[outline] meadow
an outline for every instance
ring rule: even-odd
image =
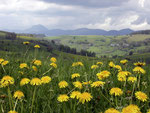
[[[109,56],[111,57],[116,55],[118,56],[129,55],[130,50],[131,51],[134,53],[140,53],[146,50],[147,52],[149,48],[149,44],[146,43],[150,40],[150,35],[142,34],[134,34],[136,35],[131,35],[113,36],[107,36],[93,35],[69,36],[46,37],[43,39],[52,40],[53,40],[60,44],[66,45],[72,48],[76,48],[79,52],[82,49],[84,49],[88,51],[91,51],[96,53],[98,57],[104,55]]]
[[[80,56],[78,55],[65,54],[65,53],[56,51],[52,53],[49,53],[44,50],[41,45],[34,45],[34,43],[28,42],[21,42],[20,40],[21,47],[25,49],[18,52],[10,52],[2,51],[0,58],[0,112],[3,113],[69,113],[150,113],[149,107],[150,85],[150,77],[149,64],[146,64],[143,60],[136,61],[138,60],[115,59],[106,58],[104,59]],[[31,51],[27,50],[30,46]]]

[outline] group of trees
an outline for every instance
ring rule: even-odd
[[[94,57],[97,55],[93,52],[90,52],[86,50],[81,49],[81,51],[77,52],[76,48],[70,48],[69,46],[59,45],[58,46],[58,50],[61,51],[68,53],[80,55],[85,56]]]
[[[58,45],[54,43],[56,42],[53,40],[49,42],[45,40],[35,41],[31,40],[33,41],[30,41],[30,42],[38,44],[46,47],[47,49],[47,51],[52,53],[54,49],[55,50],[62,51],[62,52],[74,54],[79,55],[93,57],[97,56],[96,55],[94,52],[90,52],[86,50],[83,50],[82,48],[82,50],[78,52],[76,49],[77,48],[70,48],[69,46],[61,45],[63,44]]]
[[[132,33],[131,35],[134,34],[150,34],[150,30],[140,30],[142,31],[137,31]]]
[[[6,33],[5,37],[6,39],[15,40],[17,37],[18,36],[14,33]]]
[[[42,38],[47,36],[44,34],[32,34],[20,33],[22,34],[18,34],[18,36],[24,36],[31,37]]]
[[[34,41],[36,40],[32,40],[29,42],[41,45],[46,47],[48,52],[53,52],[51,51],[56,50],[68,53],[80,55],[85,56],[95,57],[97,55],[93,52],[90,52],[86,50],[81,49],[83,50],[80,51],[77,51],[76,48],[70,48],[69,46],[61,45],[57,45],[56,46],[55,41],[52,40],[51,42],[45,41],[47,40]],[[16,40],[17,38],[17,34],[8,32],[5,32],[5,38],[11,40]],[[35,35],[29,34],[23,34],[23,36],[33,36]],[[21,34],[20,35],[21,37]]]

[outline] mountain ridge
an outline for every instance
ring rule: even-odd
[[[125,35],[130,34],[135,31],[133,30],[128,28],[119,30],[111,30],[107,31],[102,29],[95,29],[81,28],[73,30],[69,30],[55,29],[50,29],[50,30],[44,26],[39,24],[37,25],[35,25],[27,29],[18,31],[16,30],[16,32],[23,33],[38,34],[44,34],[48,36],[53,36],[68,35],[103,35],[110,36]],[[15,31],[11,31],[14,32],[15,32]]]

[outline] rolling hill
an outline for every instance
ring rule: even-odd
[[[39,24],[40,25],[35,25],[28,29],[19,31],[20,30],[9,30],[12,32],[24,33],[37,34],[44,34],[48,36],[54,36],[69,35],[101,35],[110,36],[125,35],[129,34],[135,31],[132,30],[127,28],[128,29],[116,30],[112,30],[108,31],[101,29],[93,29],[83,28],[72,30],[68,30],[56,29],[52,29],[50,30],[44,26]]]
[[[65,36],[46,37],[45,39],[49,40],[53,40],[56,42],[54,43],[66,45],[72,48],[76,48],[78,52],[79,51],[82,49],[89,51],[95,52],[97,56],[105,56],[103,55],[110,56],[121,56],[128,55],[134,53],[141,53],[150,52],[150,35],[141,34],[138,34],[134,35],[129,35],[113,36],[109,36],[91,35],[84,35],[80,36],[74,35],[70,36],[64,35]]]

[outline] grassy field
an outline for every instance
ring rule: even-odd
[[[45,45],[49,42],[42,41],[39,42],[29,37],[19,37],[15,40],[11,40],[3,38],[0,41],[0,109],[0,113],[59,113],[118,113],[145,113],[149,110],[150,82],[150,77],[148,76],[150,73],[149,66],[150,60],[149,53],[137,54],[130,56],[120,57],[115,59],[107,57],[106,58],[90,57],[75,55],[54,50],[52,52],[48,52]],[[100,41],[101,46],[109,45],[111,41],[114,37],[107,37],[107,39],[102,36],[92,36],[96,38],[92,41],[91,36],[84,36],[80,39],[69,36],[68,39],[69,41],[71,37],[76,43],[87,42],[87,40],[98,45],[98,40]],[[138,61],[142,62],[146,62],[147,64],[140,67],[133,64],[133,63]],[[112,54],[125,54],[120,50],[115,50]],[[113,48],[105,47],[101,49],[103,49],[106,51],[110,50],[113,51]],[[24,41],[30,41],[28,45],[23,44]],[[40,48],[35,48],[34,46],[39,43]],[[125,58],[129,60],[122,62],[119,61]],[[98,48],[94,47],[90,50],[95,50]],[[120,40],[118,36],[115,40]],[[97,37],[101,37],[100,39]]]
[[[23,36],[17,36],[17,38],[27,40],[37,40],[39,39],[35,37]]]
[[[108,111],[115,111],[115,113],[127,113],[126,110],[135,111],[133,113],[139,113],[139,111],[146,113],[149,108],[149,96],[150,92],[149,88],[150,78],[148,75],[150,74],[149,65],[143,66],[138,70],[135,69],[135,67],[131,61],[122,64],[119,59],[103,59],[84,57],[76,56],[74,55],[55,52],[51,54],[33,47],[33,51],[25,52],[19,53],[21,54],[3,52],[0,57],[1,61],[0,70],[1,79],[0,84],[1,82],[0,102],[1,106],[0,113],[6,113],[13,110],[19,113],[97,113],[99,112],[112,113]],[[110,64],[110,61],[114,62],[114,66]],[[28,78],[29,81],[25,81],[24,78]],[[115,65],[120,65],[120,68],[119,68]],[[135,82],[133,79],[133,82],[131,78],[135,78]],[[8,63],[4,63],[5,61],[9,61]],[[23,46],[29,46],[28,44]],[[132,104],[136,106],[130,105]],[[27,51],[27,49],[24,50]]]
[[[115,36],[67,36],[51,37],[47,37],[44,39],[50,40],[54,40],[56,43],[66,45],[72,48],[76,48],[79,52],[82,48],[83,49],[94,52],[98,55],[96,56],[100,56],[104,55],[109,56],[120,55],[118,56],[128,55],[130,51],[134,51],[132,52],[137,53],[137,51],[144,50],[147,48],[149,48],[149,44],[147,45],[146,46],[144,42],[148,39],[150,39],[150,35],[143,35],[137,34],[139,35],[133,35]],[[139,44],[140,42],[140,46]]]

